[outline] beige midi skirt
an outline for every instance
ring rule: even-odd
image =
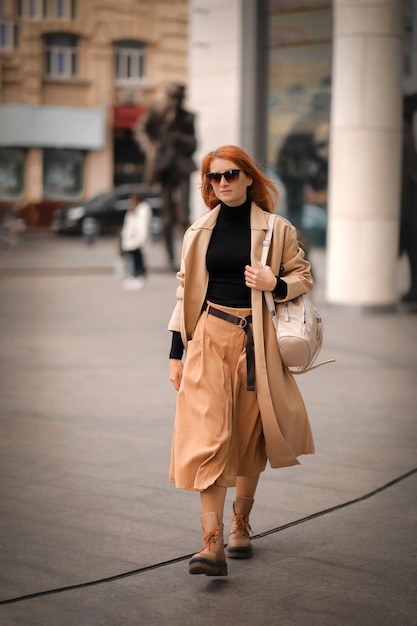
[[[181,385],[178,393],[169,478],[179,488],[201,491],[214,484],[228,487],[235,486],[237,476],[256,476],[265,469],[266,459],[265,443],[256,391],[247,391],[246,352],[246,334],[242,328],[212,315],[206,310],[199,319],[192,339],[188,344]],[[237,309],[213,304],[214,307],[240,317],[248,317],[252,309]]]

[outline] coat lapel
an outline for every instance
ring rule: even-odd
[[[220,205],[205,214],[194,223],[190,228],[190,240],[188,251],[184,256],[185,274],[188,278],[184,286],[184,312],[183,337],[184,345],[186,345],[185,339],[190,339],[194,330],[195,326],[200,315],[206,292],[208,283],[208,274],[206,266],[206,256],[213,229],[216,223],[220,209]]]
[[[251,211],[251,263],[252,267],[259,268],[261,267],[261,257],[263,244],[268,228],[268,218],[269,214],[252,202]]]
[[[195,231],[202,229],[206,229],[213,230],[214,227],[217,221],[220,210],[220,204],[205,213],[197,220],[190,226],[190,230]]]

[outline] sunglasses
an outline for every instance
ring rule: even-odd
[[[228,183],[236,181],[239,177],[240,169],[231,169],[221,173],[217,172],[207,173],[206,175],[208,179],[211,184],[220,184],[222,176]]]

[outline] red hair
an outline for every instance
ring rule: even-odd
[[[240,147],[232,145],[227,145],[218,148],[212,151],[205,156],[201,165],[201,176],[202,182],[201,193],[204,201],[210,210],[219,204],[219,200],[216,196],[206,174],[211,171],[211,164],[213,160],[217,158],[231,161],[248,176],[253,179],[253,183],[248,189],[248,199],[255,203],[263,209],[274,214],[279,198],[279,194],[273,181],[268,178],[256,165],[249,155]]]

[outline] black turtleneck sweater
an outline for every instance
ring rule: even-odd
[[[214,303],[237,308],[251,308],[251,290],[246,286],[244,274],[245,266],[250,264],[250,201],[246,201],[242,206],[230,207],[222,203],[217,222],[213,230],[211,239],[207,250],[206,263],[209,276],[209,280],[206,299]]]
[[[243,204],[236,207],[231,207],[222,203],[218,218],[207,250],[206,261],[209,278],[206,299],[214,303],[237,308],[251,308],[251,289],[246,286],[244,274],[245,266],[250,264],[251,243],[250,216],[251,203],[249,199]],[[178,359],[182,358],[184,348],[180,333],[174,330],[171,344],[170,358]],[[287,284],[277,277],[277,285],[274,292],[283,299],[287,293]]]

